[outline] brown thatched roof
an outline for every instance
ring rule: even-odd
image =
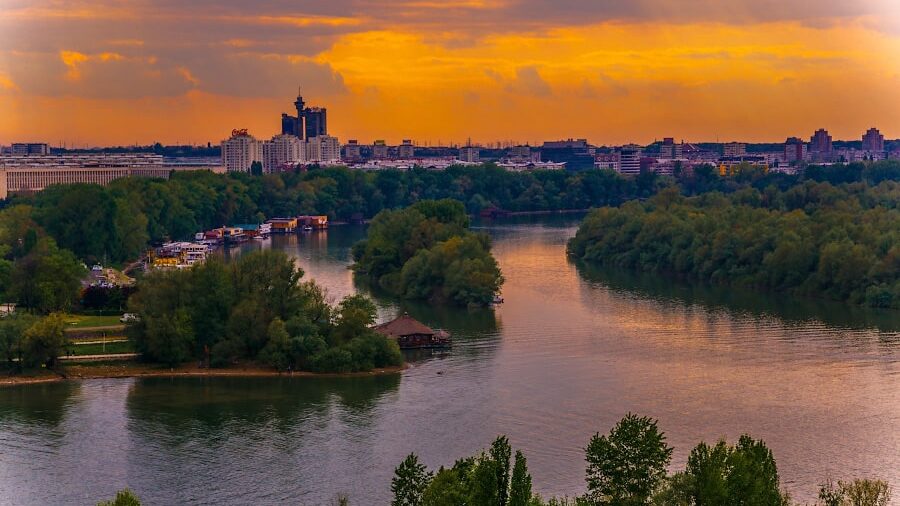
[[[374,327],[374,330],[386,336],[395,338],[405,336],[418,334],[429,335],[435,335],[435,331],[405,313],[392,321],[383,323]]]

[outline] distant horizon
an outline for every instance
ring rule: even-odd
[[[213,147],[219,147],[220,141],[206,141],[194,143],[184,143],[180,142],[166,143],[158,141],[130,144],[113,144],[103,145],[75,146],[55,144],[41,140],[32,140],[0,141],[0,146],[9,148],[12,144],[29,143],[41,143],[46,144],[52,149],[81,150],[116,149],[151,147],[158,143],[164,147],[176,147],[181,146],[198,148]],[[589,138],[577,137],[566,137],[562,138],[550,138],[534,142],[513,143],[505,145],[509,140],[484,142],[472,140],[470,145],[486,149],[505,149],[512,146],[528,146],[538,148],[545,142],[576,140],[584,139],[591,145],[597,147],[617,147],[629,144],[635,144],[641,146],[647,146],[664,141],[664,137],[657,138],[653,141],[645,143],[635,142],[628,142],[620,144],[606,143],[596,143]],[[675,139],[675,143],[696,144],[716,144],[741,143],[751,145],[776,144],[784,144],[788,137],[783,140],[777,141],[751,141],[739,140],[700,141]],[[466,145],[469,141],[455,141],[448,144],[428,144],[411,139],[416,148],[454,148]],[[394,142],[387,139],[379,138],[366,142],[354,137],[348,138],[338,138],[343,146],[349,140],[357,140],[361,146],[372,145],[375,140],[384,140],[388,146],[399,146],[404,138]],[[832,139],[832,143],[842,143],[861,142],[861,136],[855,139]],[[900,138],[891,138],[883,133],[885,143],[900,142]],[[256,138],[264,140],[272,136],[259,136],[248,132]],[[808,138],[794,135],[807,143],[811,142]]]

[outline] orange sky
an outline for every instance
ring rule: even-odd
[[[0,0],[0,144],[22,141],[94,145],[220,141],[234,128],[247,128],[259,138],[278,133],[280,112],[290,112],[299,83],[308,103],[329,108],[329,131],[343,139],[431,142],[502,141],[534,142],[563,137],[585,137],[597,144],[646,143],[667,135],[690,141],[781,141],[790,134],[808,138],[816,128],[826,127],[836,139],[858,139],[867,127],[876,126],[889,138],[900,137],[900,2],[889,0],[731,0],[631,0],[338,0],[322,1],[152,0],[44,1]]]

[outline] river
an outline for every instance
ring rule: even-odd
[[[765,440],[776,456],[783,485],[798,500],[813,502],[819,484],[828,478],[878,477],[889,481],[900,496],[900,315],[782,296],[768,296],[575,265],[565,257],[565,241],[574,234],[578,218],[546,217],[503,220],[479,225],[493,236],[495,253],[505,274],[504,304],[492,310],[440,309],[377,298],[381,319],[403,311],[454,334],[452,351],[412,355],[410,368],[397,375],[347,378],[300,378],[114,379],[0,388],[0,502],[19,505],[92,504],[128,485],[148,504],[330,504],[338,493],[347,493],[354,505],[387,504],[392,469],[411,451],[433,469],[479,450],[501,433],[526,454],[536,489],[545,496],[581,493],[584,489],[583,448],[595,431],[605,433],[628,411],[656,417],[674,449],[672,469],[682,469],[690,450],[699,440],[735,439],[744,432]],[[279,237],[245,246],[283,248],[336,299],[356,290],[348,266],[350,245],[364,235],[363,228],[347,226],[298,237]]]

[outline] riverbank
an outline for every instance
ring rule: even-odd
[[[173,368],[164,368],[157,365],[135,363],[126,363],[72,364],[64,367],[58,371],[43,370],[15,376],[5,376],[0,379],[0,387],[7,386],[75,380],[113,378],[150,377],[354,377],[397,374],[406,369],[407,365],[375,369],[371,371],[347,373],[318,373],[306,371],[280,372],[255,364],[246,364],[220,369],[201,368],[194,364],[186,364]]]

